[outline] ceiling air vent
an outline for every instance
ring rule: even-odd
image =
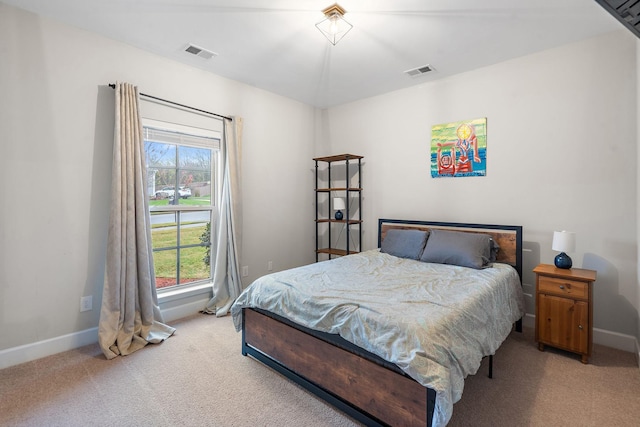
[[[596,0],[601,6],[617,19],[635,35],[640,38],[640,0]]]
[[[215,56],[217,56],[217,53],[210,51],[192,44],[189,44],[184,50],[187,52],[205,59],[210,59]]]
[[[428,73],[435,70],[428,64],[423,66],[408,70],[404,72],[406,74],[410,76],[410,77],[414,77]]]

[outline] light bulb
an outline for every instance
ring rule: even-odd
[[[334,35],[338,33],[338,16],[334,14],[334,15],[331,16],[330,21],[330,33]]]

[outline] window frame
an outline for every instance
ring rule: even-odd
[[[174,213],[176,226],[175,245],[153,249],[153,253],[174,250],[176,254],[176,283],[163,287],[155,287],[158,294],[171,294],[208,285],[212,283],[215,264],[215,257],[211,256],[209,263],[209,274],[207,278],[194,280],[186,283],[180,283],[180,253],[182,249],[205,246],[201,243],[182,245],[180,241],[181,235],[181,218],[182,213],[209,211],[210,235],[209,240],[210,254],[215,253],[215,226],[219,217],[219,204],[222,184],[223,170],[221,151],[223,135],[222,131],[189,125],[185,125],[145,118],[141,118],[146,159],[146,141],[153,141],[166,144],[185,147],[202,148],[211,150],[210,169],[210,203],[206,205],[199,205],[193,206],[180,204],[180,199],[178,195],[180,166],[177,162],[174,168],[175,172],[174,193],[174,199],[178,203],[159,206],[153,206],[149,203],[149,211],[150,215],[161,212]],[[210,144],[189,142],[162,142],[155,139],[147,139],[146,132],[149,128],[162,131],[200,138],[206,138],[215,141]],[[149,170],[155,167],[145,164],[147,175],[147,185],[150,184]],[[148,189],[146,197],[150,198],[150,194]],[[152,245],[153,243],[153,230],[152,232]]]

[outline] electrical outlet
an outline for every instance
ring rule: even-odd
[[[272,271],[273,269],[273,263],[272,261],[268,261],[268,263],[267,267],[268,271]]]
[[[248,266],[243,266],[242,269],[242,277],[247,277],[249,274]]]
[[[84,312],[92,310],[92,296],[83,296],[85,297],[81,297],[80,304],[80,312]]]

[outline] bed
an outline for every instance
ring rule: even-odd
[[[242,330],[242,354],[251,356],[281,373],[360,422],[369,425],[407,425],[436,426],[447,425],[453,410],[453,404],[461,398],[464,378],[477,372],[483,357],[492,356],[514,326],[521,331],[521,319],[524,312],[521,286],[522,264],[522,226],[511,226],[379,219],[377,249],[263,276],[244,290],[231,309],[236,330]]]

